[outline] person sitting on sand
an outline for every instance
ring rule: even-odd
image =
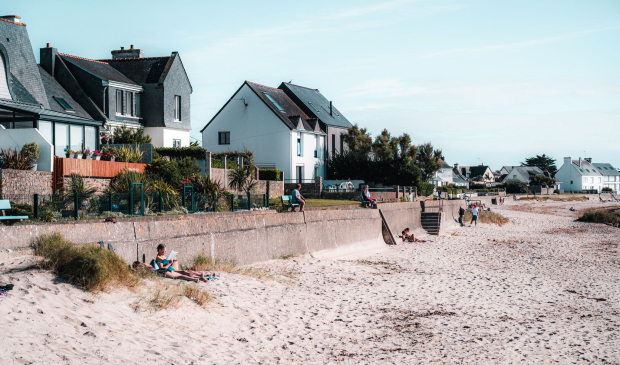
[[[167,271],[167,269],[164,273],[166,278],[183,280],[196,282],[199,281],[207,282],[208,280],[204,278],[211,275],[204,275],[203,276],[204,272],[198,272],[189,270]],[[133,268],[137,270],[144,270],[157,271],[153,266],[137,261],[133,263]]]
[[[159,266],[160,269],[167,269],[168,271],[172,271],[179,270],[178,263],[175,257],[171,260],[166,259],[166,246],[163,244],[159,244],[157,247],[157,255],[155,259],[155,263]]]
[[[423,240],[416,239],[413,233],[409,234],[410,229],[408,228],[406,228],[402,233],[403,242],[427,242]]]

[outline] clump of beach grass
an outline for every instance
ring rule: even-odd
[[[480,211],[479,214],[478,222],[488,224],[495,224],[499,226],[502,226],[509,223],[509,219],[498,213],[490,211]],[[470,222],[473,214],[469,211],[465,211],[464,222]]]
[[[190,266],[192,270],[199,271],[209,271],[224,272],[249,276],[260,279],[271,278],[270,274],[263,270],[254,268],[238,266],[234,261],[228,260],[221,260],[217,259],[213,260],[209,257],[201,256],[196,256]]]
[[[207,303],[211,300],[210,294],[195,284],[184,284],[182,291],[182,295],[186,297],[202,307],[205,307]]]
[[[40,236],[34,248],[36,255],[45,258],[39,263],[40,267],[52,271],[61,278],[76,286],[92,292],[105,291],[117,287],[133,288],[139,284],[140,280],[129,268],[127,264],[117,255],[112,251],[104,249],[97,245],[88,244],[76,245],[68,241],[58,232]]]
[[[616,225],[620,224],[620,218],[614,214],[608,211],[602,210],[592,210],[584,213],[577,219],[580,221],[598,223],[604,223],[609,224]]]
[[[588,197],[584,196],[579,196],[557,197],[535,196],[525,196],[527,197],[523,197],[519,198],[519,200],[524,201],[533,201],[531,200],[546,201],[567,202],[578,201],[588,201],[589,199]]]
[[[170,309],[178,309],[181,303],[182,298],[184,297],[192,301],[201,307],[205,308],[212,299],[210,294],[195,283],[191,283],[168,281],[160,281],[148,290],[146,295],[141,298],[135,305],[135,311],[147,310],[154,311]]]

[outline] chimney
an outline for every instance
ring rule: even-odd
[[[566,165],[570,165],[571,163],[571,157],[564,157],[564,164]]]
[[[332,102],[331,100],[329,106],[330,110],[329,108],[330,112],[330,115],[332,115]]]
[[[11,21],[15,23],[21,23],[21,17],[16,15],[6,15],[4,16],[0,16],[0,18],[5,19]]]
[[[592,163],[592,158],[584,158],[584,160],[588,162],[588,163]]]
[[[579,157],[579,167],[581,167],[581,161],[582,161],[581,157]]]
[[[456,163],[455,162],[454,167],[458,172],[459,170],[459,165],[460,164]]]
[[[40,48],[40,63],[41,67],[53,77],[54,77],[55,63],[57,52],[57,48],[50,47],[50,43],[47,43],[47,48]]]
[[[111,51],[112,57],[113,59],[134,58],[142,58],[143,56],[143,50],[134,48],[134,45],[131,45],[129,50],[125,50],[125,47],[120,47],[120,50],[115,50]]]

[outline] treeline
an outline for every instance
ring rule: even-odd
[[[442,165],[442,150],[434,149],[430,142],[419,145],[412,144],[411,138],[406,132],[400,136],[392,136],[385,128],[374,140],[365,128],[360,128],[356,125],[348,129],[347,133],[342,136],[348,148],[346,151],[329,156],[326,161],[326,174],[328,179],[358,179],[386,186],[396,185],[411,186],[417,186],[419,195],[430,195],[433,191],[433,185],[429,182]]]

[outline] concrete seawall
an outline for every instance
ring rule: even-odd
[[[329,210],[279,214],[274,211],[262,211],[131,218],[114,223],[83,221],[49,224],[22,225],[0,228],[0,251],[11,250],[29,250],[40,235],[58,231],[70,241],[76,243],[95,243],[101,241],[112,244],[116,252],[128,263],[136,260],[149,262],[155,256],[157,244],[163,243],[167,245],[168,251],[175,250],[181,263],[189,262],[193,257],[199,255],[226,260],[232,260],[241,265],[264,261],[286,255],[314,254],[323,258],[385,247],[381,231],[382,221],[378,210],[366,209],[350,210]]]

